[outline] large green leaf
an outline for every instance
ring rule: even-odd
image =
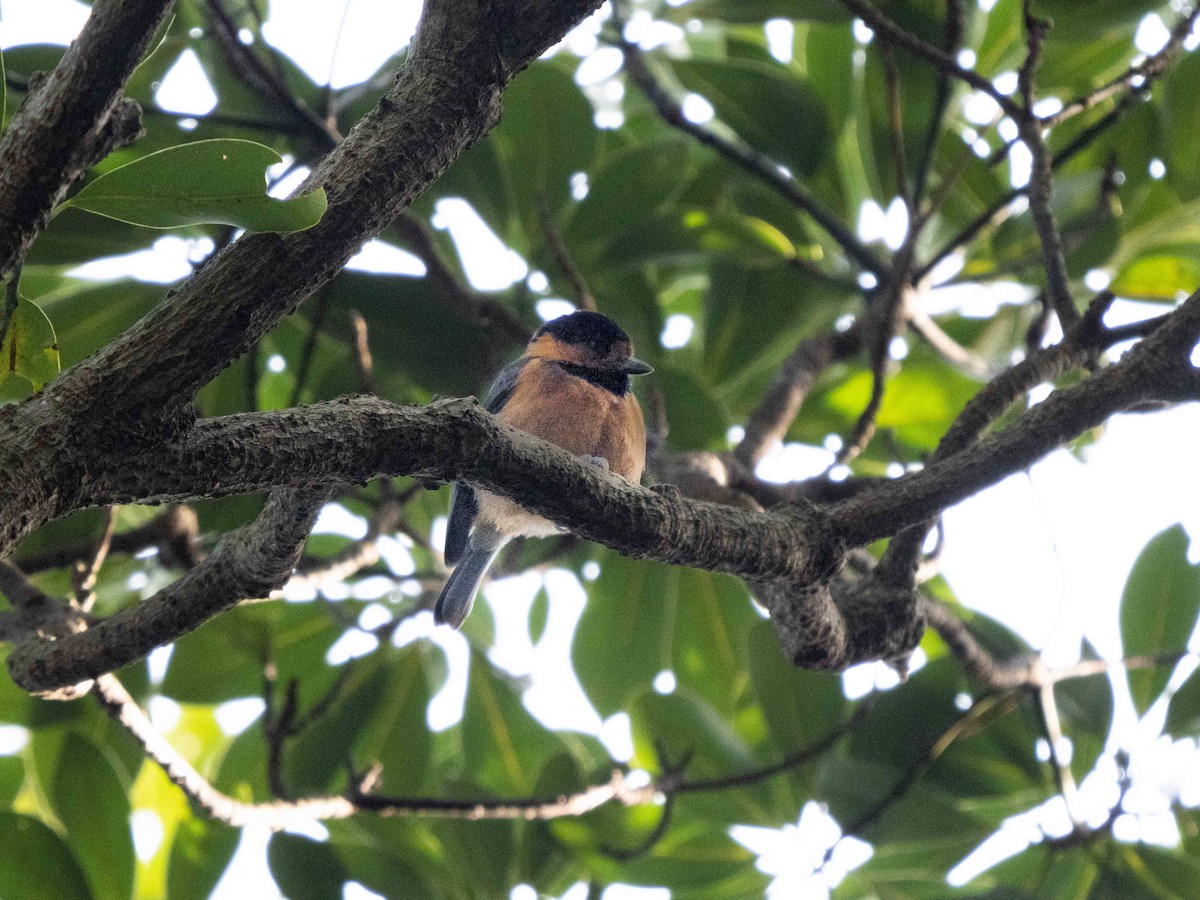
[[[749,665],[756,698],[764,713],[776,751],[781,756],[786,757],[812,745],[833,731],[841,721],[846,705],[841,679],[836,675],[797,668],[786,659],[780,647],[772,624],[765,619],[754,624],[749,637]]]
[[[549,758],[564,749],[561,739],[538,723],[523,706],[520,696],[482,654],[476,653],[471,658],[467,694],[462,726],[464,775],[502,795],[531,795],[539,772]]]
[[[167,867],[167,897],[171,900],[204,900],[209,897],[225,870],[237,847],[240,832],[214,820],[194,817],[188,817],[179,824],[170,848]]]
[[[1145,547],[1132,568],[1123,593],[1120,612],[1122,641],[1126,656],[1166,654],[1184,650],[1196,626],[1200,607],[1200,567],[1187,561],[1188,537],[1181,525],[1175,525],[1154,537]],[[1164,689],[1169,679],[1172,667],[1165,665],[1128,671],[1128,678],[1135,706],[1143,714]]]
[[[1200,738],[1200,674],[1194,672],[1171,697],[1165,729],[1172,736],[1181,737],[1187,735]]]
[[[742,139],[778,163],[787,167],[797,176],[811,176],[821,167],[828,149],[828,126],[822,102],[806,83],[781,65],[736,61],[718,62],[695,59],[672,62],[673,71],[685,88],[706,98],[712,105],[719,120],[730,127]]]
[[[64,740],[52,786],[51,800],[56,814],[67,830],[69,842],[85,873],[96,900],[127,900],[132,890],[135,860],[129,819],[130,807],[126,786],[122,783],[112,765],[95,744],[76,732],[69,732]]]
[[[268,849],[268,859],[272,875],[288,900],[321,900],[341,896],[343,883],[349,878],[343,863],[331,845],[284,833],[278,833],[272,836]]]
[[[849,18],[849,12],[835,0],[693,0],[689,3],[666,8],[662,17],[670,21],[684,22],[694,19],[703,19],[729,23],[759,23],[774,19],[786,19],[824,21],[843,21]]]
[[[314,226],[328,206],[323,189],[281,201],[265,195],[264,170],[283,159],[276,151],[256,142],[236,139],[213,139],[174,147],[149,154],[94,179],[65,204],[115,219],[154,228],[170,228],[201,223],[222,223],[252,231],[293,232]]]
[[[606,551],[601,557],[601,577],[594,583],[572,647],[573,664],[586,694],[604,717],[623,708],[632,696],[650,688],[659,672],[671,671],[679,683],[692,689],[727,715],[732,713],[746,697],[749,686],[744,653],[747,636],[756,618],[744,585],[728,576],[633,560]]]
[[[7,322],[7,327],[0,342],[0,402],[20,400],[39,390],[58,374],[60,365],[58,345],[53,326],[48,318],[38,305],[20,296],[16,306]]]
[[[93,895],[90,890],[70,845],[39,820],[29,816],[0,810],[0,827],[5,837],[0,843],[0,896],[8,898],[43,897],[58,900],[92,900]]]

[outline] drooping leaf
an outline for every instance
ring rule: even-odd
[[[70,845],[37,818],[0,810],[0,829],[5,837],[0,843],[0,896],[17,898],[24,897],[51,897],[63,900],[89,900],[93,897]]]
[[[323,188],[301,196],[279,201],[266,195],[263,171],[283,158],[268,146],[241,139],[212,139],[174,147],[152,153],[107,173],[88,184],[64,204],[118,220],[154,228],[171,228],[200,223],[219,223],[243,228],[249,231],[292,232],[311,228],[320,218],[328,205]]]
[[[180,823],[172,842],[167,865],[167,900],[205,900],[212,892],[237,848],[239,834],[236,830],[210,819],[190,817]]]
[[[51,800],[56,814],[66,827],[71,846],[86,874],[93,896],[100,900],[127,900],[132,890],[135,860],[129,819],[130,805],[126,790],[113,767],[95,744],[76,732],[69,732],[64,740],[52,786]]]
[[[16,307],[8,321],[6,330],[0,343],[0,402],[19,400],[39,390],[58,374],[60,365],[58,345],[54,329],[49,319],[36,303],[19,296]]]
[[[341,896],[343,883],[349,878],[343,863],[329,843],[322,843],[306,838],[284,833],[277,833],[271,837],[267,855],[272,875],[288,900],[323,900],[327,898]]]
[[[804,81],[777,64],[727,61],[723,63],[699,60],[673,61],[672,69],[686,89],[706,98],[714,108],[718,119],[730,127],[743,140],[798,176],[813,175],[823,163],[828,147],[828,127],[822,101]],[[797,134],[804,134],[804,140],[797,140]]]
[[[1188,537],[1181,525],[1175,525],[1154,537],[1145,547],[1132,568],[1122,596],[1120,615],[1123,648],[1126,656],[1168,654],[1185,649],[1196,625],[1200,607],[1200,566],[1190,564],[1187,559]],[[1128,678],[1135,706],[1139,713],[1144,713],[1165,688],[1171,673],[1170,664],[1128,671]]]

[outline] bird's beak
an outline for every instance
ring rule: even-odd
[[[643,375],[652,373],[654,370],[650,365],[636,358],[630,357],[623,362],[620,367],[621,371],[629,375]]]

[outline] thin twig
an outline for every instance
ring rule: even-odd
[[[553,214],[544,195],[539,194],[537,201],[539,215],[543,231],[556,261],[572,286],[573,299],[577,308],[594,311],[597,309],[595,298],[588,286],[585,278],[575,263],[563,238],[554,221]]]
[[[881,39],[880,52],[883,59],[889,118],[889,136],[891,151],[895,172],[897,192],[908,210],[911,219],[915,214],[914,200],[908,185],[908,172],[903,129],[903,114],[900,77],[891,43]]]
[[[1020,114],[1019,109],[1011,98],[1001,93],[990,80],[974,71],[962,67],[953,56],[927,43],[894,22],[866,0],[841,0],[843,5],[883,38],[889,42],[933,63],[938,69],[961,80],[988,95],[1015,120]]]
[[[309,376],[316,348],[332,292],[328,285],[318,292],[308,333],[305,340],[297,366],[294,385],[288,406],[293,407],[298,405]]]
[[[624,54],[626,74],[643,92],[666,123],[688,134],[761,180],[814,220],[843,250],[856,263],[882,280],[888,276],[888,268],[835,216],[821,205],[819,201],[794,179],[783,173],[778,164],[745,144],[724,139],[710,128],[691,122],[684,114],[681,106],[658,82],[637,45],[620,37],[617,44]]]
[[[99,572],[105,561],[110,550],[115,529],[116,513],[115,507],[109,506],[103,511],[104,523],[101,535],[97,541],[88,561],[79,561],[73,575],[73,590],[76,604],[84,611],[90,611],[95,601],[94,589],[97,582]]]

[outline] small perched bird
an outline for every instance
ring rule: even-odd
[[[646,433],[640,405],[630,390],[630,376],[651,373],[651,366],[633,357],[631,343],[625,332],[609,318],[595,312],[581,311],[546,322],[532,337],[523,355],[500,372],[491,388],[486,408],[504,422],[557,445],[636,484],[645,466]],[[509,499],[459,483],[454,487],[444,553],[446,563],[456,566],[439,597],[435,609],[435,621],[458,628],[470,612],[481,581],[503,545],[514,536],[549,536],[561,530],[547,519],[527,511]]]

